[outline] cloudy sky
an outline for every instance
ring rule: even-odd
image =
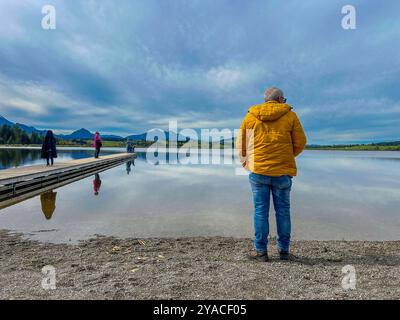
[[[394,0],[345,1],[215,0],[97,0],[42,1],[34,0],[0,0],[0,114],[12,121],[63,132],[69,132],[80,128],[124,135],[143,132],[152,128],[168,128],[168,120],[177,120],[180,128],[238,128],[250,105],[262,102],[265,88],[271,86],[281,87],[303,123],[310,143],[331,143],[400,140],[400,59],[400,1]],[[353,4],[357,11],[357,30],[344,30],[341,25],[342,5]],[[56,30],[42,30],[42,5],[51,4],[56,8]]]

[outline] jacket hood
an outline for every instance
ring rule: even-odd
[[[285,103],[280,103],[273,101],[269,101],[264,103],[256,105],[252,107],[248,110],[248,112],[255,116],[258,119],[262,121],[273,121],[278,119],[290,111],[292,108],[291,106]]]

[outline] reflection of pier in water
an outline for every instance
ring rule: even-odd
[[[99,172],[101,172],[131,160],[135,158],[135,154],[131,153],[124,153],[105,156],[98,159],[88,158],[58,163],[51,167],[47,167],[43,165],[39,165],[9,169],[0,171],[0,209],[24,200],[84,178]]]

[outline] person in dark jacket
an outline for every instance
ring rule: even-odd
[[[52,165],[53,167],[54,162],[54,158],[57,158],[56,141],[52,131],[51,130],[47,131],[47,132],[43,142],[42,147],[41,157],[47,161],[47,166]]]

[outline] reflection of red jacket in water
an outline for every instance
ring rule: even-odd
[[[93,187],[94,193],[96,196],[99,192],[99,191],[101,184],[100,176],[97,174],[95,174],[95,179],[93,181]]]

